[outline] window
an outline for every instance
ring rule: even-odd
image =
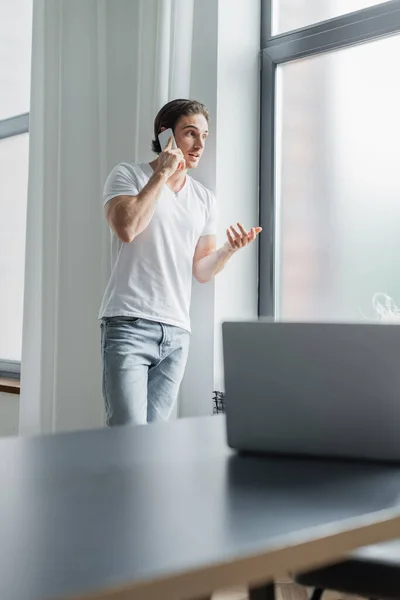
[[[272,0],[272,31],[273,35],[280,34],[288,31],[306,27],[310,25],[340,16],[365,8],[378,4],[382,4],[385,0]]]
[[[13,116],[29,112],[30,86],[32,27],[32,0],[2,0],[1,5],[0,34],[0,86],[1,90],[0,99],[0,120],[6,119]]]
[[[263,229],[274,233],[271,239],[260,237],[260,315],[295,320],[361,319],[373,316],[372,300],[375,293],[384,292],[400,304],[400,279],[398,275],[400,200],[400,178],[398,174],[397,147],[400,136],[400,88],[397,81],[397,57],[400,51],[400,2],[395,0],[343,17],[337,18],[303,32],[292,32],[277,38],[267,35],[263,52],[262,139],[260,210]],[[326,11],[340,2],[320,0]]]
[[[32,0],[3,0],[1,8],[2,17],[0,21],[0,205],[1,212],[0,232],[0,373],[15,376],[19,374],[21,357],[26,220],[28,173],[29,121],[32,19]]]

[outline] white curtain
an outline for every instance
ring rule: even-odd
[[[39,0],[34,0],[29,189],[27,227],[25,293],[20,410],[20,433],[25,435],[101,426],[103,422],[103,406],[101,393],[100,342],[97,312],[109,271],[109,233],[102,211],[102,189],[107,173],[120,160],[150,160],[152,123],[157,110],[170,98],[190,96],[190,86],[194,0]]]

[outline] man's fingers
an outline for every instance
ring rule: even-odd
[[[173,140],[173,136],[170,136],[169,140],[168,141],[166,147],[165,145],[165,150],[171,150],[172,148]]]
[[[184,155],[183,154],[182,150],[179,148],[175,148],[177,149],[172,149],[171,148],[170,153],[175,155],[179,157],[179,158],[183,158]]]
[[[244,228],[242,224],[238,222],[237,226],[240,231],[240,233],[231,225],[226,231],[229,242],[231,246],[235,249],[241,248],[254,241],[258,234],[262,231],[262,227],[252,227],[249,232]]]
[[[243,226],[242,224],[238,222],[237,225],[243,236],[247,237],[248,236],[248,232],[247,231]]]
[[[262,228],[260,227],[252,227],[249,233],[247,234],[250,235],[254,230],[255,235],[258,235],[262,230]]]
[[[234,235],[236,239],[241,238],[241,236],[235,228],[235,227],[231,225],[230,228],[230,229]]]
[[[234,226],[232,226],[230,227],[235,236],[235,238],[237,242],[238,247],[241,247],[247,243],[247,232],[245,237],[244,237],[236,230]]]
[[[235,249],[235,242],[229,229],[226,230],[227,237],[229,242],[233,249],[234,247]]]
[[[254,240],[256,236],[256,231],[254,226],[248,234],[248,241],[250,242],[254,241]]]
[[[251,236],[254,238],[262,231],[262,228],[260,227],[252,227],[249,233],[248,234],[249,240]]]
[[[185,170],[186,168],[186,162],[184,158],[179,162],[178,168],[177,166],[177,170]]]
[[[250,241],[249,236],[250,235],[241,223],[238,222],[237,225],[242,235],[241,242],[242,242],[241,245],[244,246]]]

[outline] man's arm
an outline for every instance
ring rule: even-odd
[[[116,234],[123,242],[128,243],[132,242],[134,238],[145,230],[149,224],[153,216],[156,204],[160,196],[163,187],[166,182],[182,162],[183,156],[182,152],[178,149],[172,150],[172,137],[164,151],[160,154],[157,167],[144,188],[135,196],[119,195],[111,199],[105,207],[107,220]]]
[[[106,204],[106,217],[110,225],[116,234],[123,242],[128,243],[132,242],[135,237],[145,230],[151,220],[154,213],[156,203],[159,197],[166,180],[166,176],[161,172],[154,172],[146,185],[137,196],[132,196],[120,195],[115,197]]]
[[[209,281],[222,270],[227,262],[239,249],[244,247],[251,243],[262,230],[260,227],[252,228],[248,233],[240,223],[237,224],[240,233],[232,226],[226,230],[227,237],[227,241],[221,248],[216,249],[216,235],[207,235],[200,237],[199,241],[196,248],[193,261],[193,274],[197,281],[201,283],[205,283]]]
[[[222,270],[227,261],[234,252],[229,250],[231,249],[225,248],[226,244],[218,250],[216,248],[216,235],[205,235],[200,238],[196,247],[193,263],[193,276],[201,283],[205,283],[211,280],[216,274]]]

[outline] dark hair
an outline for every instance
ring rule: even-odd
[[[162,107],[155,118],[154,123],[154,139],[152,142],[152,151],[160,155],[161,149],[158,137],[162,127],[170,128],[174,131],[176,125],[180,118],[184,116],[189,116],[201,114],[205,117],[209,124],[209,114],[207,108],[201,103],[194,100],[180,99],[176,99],[169,102]]]

